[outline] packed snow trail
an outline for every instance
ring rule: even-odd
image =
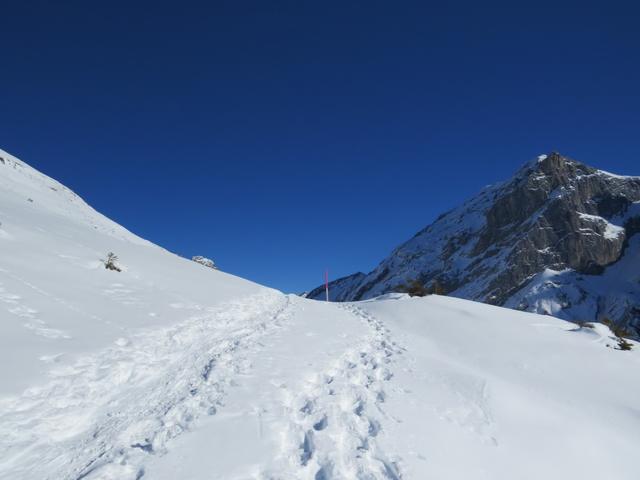
[[[377,320],[356,306],[345,304],[342,308],[359,319],[365,328],[365,336],[357,343],[348,347],[344,353],[331,361],[325,370],[310,375],[299,390],[293,391],[287,390],[284,395],[285,409],[290,423],[286,427],[288,441],[285,445],[284,456],[288,461],[288,465],[280,465],[275,474],[265,474],[266,478],[282,478],[282,471],[294,472],[286,478],[323,480],[338,479],[382,479],[397,480],[401,478],[398,465],[399,457],[391,457],[377,445],[376,438],[381,431],[383,423],[387,418],[383,408],[386,397],[385,383],[393,377],[391,369],[392,357],[403,352],[390,338],[390,332]]]
[[[385,422],[389,421],[383,409],[387,394],[384,386],[393,376],[394,357],[403,351],[390,338],[390,333],[378,321],[355,307],[296,299],[296,308],[286,329],[269,338],[253,366],[230,393],[225,406],[217,415],[202,422],[199,429],[178,439],[167,456],[152,458],[146,469],[149,478],[164,480],[177,478],[208,479],[211,472],[216,472],[215,478],[274,480],[401,479],[399,455],[383,450],[377,443],[377,437],[383,433]]]
[[[146,455],[166,452],[166,442],[189,429],[192,422],[200,416],[215,414],[235,376],[247,368],[248,356],[259,348],[259,340],[285,325],[292,309],[289,297],[267,290],[262,294],[232,302],[193,316],[170,328],[140,333],[131,338],[120,338],[113,347],[94,355],[83,356],[73,365],[51,370],[52,380],[43,386],[30,388],[20,397],[2,401],[0,417],[0,458],[0,477],[16,479],[38,478],[75,480],[97,478],[138,479],[145,473],[143,465]]]
[[[123,480],[160,477],[161,473],[154,470],[147,476],[147,463],[172,461],[172,441],[183,435],[185,444],[209,416],[224,415],[231,409],[245,408],[244,413],[260,412],[261,436],[282,436],[282,442],[272,445],[273,461],[263,460],[252,465],[254,478],[328,479],[400,479],[398,457],[387,455],[375,442],[384,422],[385,383],[392,377],[391,358],[401,352],[380,322],[356,307],[320,303],[283,295],[266,289],[262,293],[205,309],[170,327],[140,331],[134,335],[117,339],[114,345],[95,354],[82,356],[74,364],[52,368],[47,384],[29,388],[23,395],[2,400],[0,418],[0,478],[18,480],[38,478],[53,480]],[[298,355],[291,344],[302,337],[309,341]],[[266,392],[274,391],[256,400],[255,392]],[[339,327],[344,331],[337,338],[333,338]],[[263,420],[273,413],[273,422]],[[241,462],[233,467],[242,470]]]

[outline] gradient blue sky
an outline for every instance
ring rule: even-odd
[[[0,38],[0,146],[73,189],[94,207],[140,235],[184,256],[199,254],[214,258],[223,270],[287,291],[301,291],[319,285],[326,265],[334,277],[372,268],[395,246],[487,184],[507,178],[524,162],[551,149],[616,173],[640,174],[640,36],[637,24],[640,8],[631,3],[455,2],[233,2],[3,2]]]

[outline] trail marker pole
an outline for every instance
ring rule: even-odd
[[[325,285],[326,301],[329,302],[329,295],[328,276],[328,270],[329,269],[325,270]]]

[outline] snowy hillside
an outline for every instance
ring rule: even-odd
[[[499,479],[637,479],[634,457],[640,444],[640,348],[617,350],[618,341],[605,326],[581,327],[553,318],[439,296],[416,299],[394,294],[365,302],[333,304],[289,296],[179,257],[138,237],[93,210],[71,191],[0,150],[0,480],[259,479]],[[121,272],[105,269],[102,261],[110,251],[116,253]]]
[[[612,320],[631,334],[640,337],[640,262],[636,246],[640,229],[640,177],[625,177],[598,170],[552,152],[527,163],[510,180],[486,188],[461,206],[442,215],[434,222],[397,248],[368,275],[357,274],[337,280],[330,285],[335,300],[359,300],[402,289],[404,285],[415,280],[429,287],[437,282],[449,295],[579,321]],[[322,299],[323,291],[321,286],[309,293],[308,298]]]

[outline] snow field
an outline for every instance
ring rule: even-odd
[[[561,320],[435,295],[418,299],[395,293],[364,302],[342,304],[319,302],[287,295],[186,260],[137,237],[89,207],[71,191],[0,150],[0,296],[0,480],[378,480],[439,478],[449,480],[638,479],[634,458],[640,445],[640,349],[635,341],[631,351],[618,351],[607,327],[582,328]],[[112,250],[120,257],[121,272],[107,271],[99,260]],[[636,272],[618,271],[619,280],[635,280]],[[629,254],[637,254],[637,245],[631,241]]]

